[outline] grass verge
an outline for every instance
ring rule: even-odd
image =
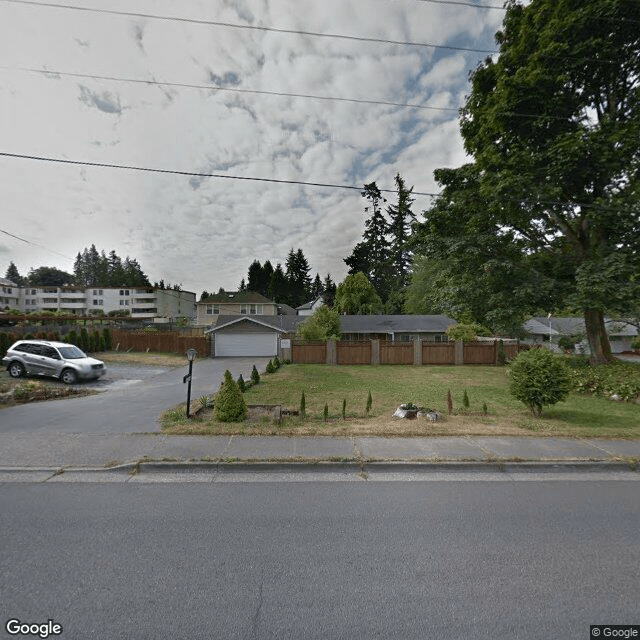
[[[306,417],[295,416],[285,419],[281,425],[266,421],[235,423],[218,423],[210,410],[201,411],[194,419],[186,419],[184,406],[177,407],[162,416],[163,431],[169,434],[240,435],[337,435],[409,436],[430,435],[544,435],[570,437],[640,438],[640,406],[634,403],[614,402],[601,397],[572,393],[566,401],[546,408],[541,418],[534,418],[528,409],[509,395],[506,368],[477,366],[452,367],[424,366],[357,366],[289,365],[270,375],[263,375],[261,383],[245,392],[246,404],[281,404],[286,408],[298,410],[303,390],[306,402]],[[432,423],[425,418],[402,420],[393,418],[392,414],[399,405],[408,402],[442,412],[444,420]],[[451,390],[454,412],[447,416],[447,393]],[[372,396],[372,408],[367,415],[366,406],[369,391]],[[465,389],[469,399],[469,408],[462,406]],[[342,400],[346,400],[346,419],[342,418]],[[325,403],[329,410],[327,421],[323,416]],[[487,413],[482,412],[486,403]]]

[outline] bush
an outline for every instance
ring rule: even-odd
[[[305,395],[303,390],[301,397],[300,404],[300,415],[303,419],[306,415],[306,400]]]
[[[255,385],[259,384],[260,380],[260,376],[258,371],[255,365],[253,365],[253,367],[251,375],[251,380],[254,385]]]
[[[272,361],[270,360],[267,365],[266,368],[266,373],[269,374],[275,373],[276,369],[274,366]]]
[[[241,393],[245,393],[246,389],[246,385],[242,375],[241,373],[237,381],[238,388],[240,389]]]
[[[247,416],[247,407],[243,396],[238,386],[232,377],[230,372],[226,370],[224,376],[224,380],[220,389],[215,396],[214,408],[216,419],[221,422],[241,422],[245,420]]]
[[[492,334],[488,328],[477,323],[461,324],[451,325],[446,329],[446,333],[451,341],[457,341],[472,342],[479,336],[491,336]]]
[[[570,368],[570,374],[573,388],[576,392],[592,394],[609,398],[615,394],[624,400],[630,401],[640,397],[640,366],[634,363],[616,362],[605,365],[590,366],[586,358],[568,358],[567,362]]]
[[[462,403],[464,408],[467,409],[470,407],[470,403],[467,391],[465,390],[464,390]]]
[[[277,356],[275,356],[273,360],[273,364],[276,370],[278,370],[281,366],[281,364]]]
[[[571,390],[571,382],[569,371],[561,358],[556,357],[552,352],[544,348],[538,348],[522,352],[518,356],[511,364],[509,370],[510,381],[509,388],[511,394],[530,408],[534,416],[538,417],[541,415],[543,406],[552,405],[565,399]]]

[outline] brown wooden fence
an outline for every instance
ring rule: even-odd
[[[337,364],[353,365],[360,364],[371,364],[371,340],[363,341],[338,341],[336,345],[337,357]]]
[[[380,364],[414,364],[414,347],[412,342],[406,342],[380,341]]]
[[[436,343],[423,341],[422,346],[422,364],[441,365],[455,364],[455,343]]]
[[[463,360],[464,364],[478,364],[489,365],[497,363],[497,352],[498,346],[497,342],[487,343],[477,343],[464,343],[463,352]]]
[[[293,340],[291,346],[292,351],[291,358],[292,362],[302,364],[326,364],[326,359],[327,343],[324,341],[311,341],[307,342]]]
[[[111,335],[113,349],[143,352],[147,351],[184,354],[190,348],[196,348],[200,357],[210,357],[210,343],[207,337],[201,336],[187,336],[181,335],[177,332],[153,332],[112,330]]]

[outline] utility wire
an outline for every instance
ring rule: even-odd
[[[471,7],[481,9],[490,9],[506,11],[506,8],[503,6],[491,5],[487,5],[477,4],[469,2],[465,2],[457,0],[419,0],[417,1],[428,3],[451,5],[455,5]]]
[[[350,98],[281,92],[261,90],[246,89],[235,87],[224,87],[213,84],[198,84],[171,82],[89,74],[62,71],[51,69],[42,69],[0,66],[0,70],[26,72],[40,74],[47,76],[58,76],[105,80],[109,81],[173,87],[201,89],[215,91],[226,91],[269,96],[290,97],[328,101],[350,102],[360,104],[368,104],[459,113],[461,107],[437,107],[412,103],[399,103],[387,101]],[[556,116],[549,114],[528,114],[509,111],[497,112],[497,114],[514,117],[529,118],[543,118],[547,120],[566,120],[566,116]]]
[[[328,33],[323,33],[263,26],[250,25],[173,16],[167,16],[145,13],[120,11],[79,6],[73,6],[49,2],[36,2],[32,0],[2,0],[9,3],[82,11],[88,12],[177,22],[251,30],[260,31],[339,39],[355,41],[439,49],[488,54],[500,53],[496,50],[468,48],[419,42],[403,41]]]
[[[409,103],[402,103],[386,101],[306,94],[247,89],[235,87],[226,87],[213,84],[196,84],[176,82],[169,82],[109,76],[58,71],[60,70],[0,66],[2,70],[13,70],[41,74],[50,76],[55,75],[69,77],[84,78],[141,84],[200,89],[215,91],[227,91],[252,94],[285,97],[290,97],[330,101],[336,101],[410,108],[441,111],[459,112],[459,107],[438,107]]]
[[[10,237],[21,241],[27,244],[33,245],[45,250],[51,253],[59,256],[67,260],[72,261],[75,259],[65,255],[52,250],[40,244],[26,239],[8,232],[0,228],[0,232]]]
[[[204,177],[261,182],[318,187],[324,188],[343,189],[362,191],[363,187],[336,184],[266,178],[198,172],[194,172],[146,167],[133,165],[126,165],[73,160],[60,158],[0,152],[0,157],[4,157],[62,164],[103,168],[120,169],[154,173],[178,175],[192,177]],[[438,193],[413,192],[414,195],[433,197],[440,195]],[[380,189],[381,192],[396,193],[393,189]]]

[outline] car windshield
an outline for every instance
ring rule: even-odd
[[[60,353],[64,359],[78,359],[87,357],[85,353],[76,346],[69,346],[67,347],[63,347],[59,348]]]

